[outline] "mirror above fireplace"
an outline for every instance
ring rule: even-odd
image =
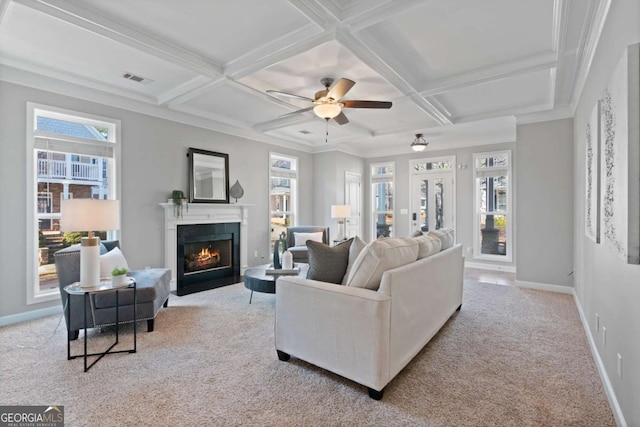
[[[228,154],[221,153],[193,148],[189,148],[188,156],[189,160],[190,202],[195,203],[229,203],[229,177]]]

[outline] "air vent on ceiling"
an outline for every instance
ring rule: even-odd
[[[299,133],[306,135],[311,133],[310,131],[306,130],[300,130]]]
[[[129,72],[125,72],[122,76],[124,78],[138,83],[145,84],[145,85],[149,84],[154,81],[153,80],[149,78],[143,77]]]

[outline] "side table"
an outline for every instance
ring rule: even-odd
[[[273,265],[268,264],[247,269],[244,274],[244,279],[243,279],[245,288],[251,290],[249,305],[252,301],[253,292],[272,293],[272,294],[276,292],[276,281],[280,274],[267,274],[266,270]],[[300,277],[306,277],[308,269],[308,264],[302,263],[298,263],[296,264],[300,269],[299,273],[295,276]]]
[[[81,287],[78,282],[65,286],[64,290],[69,296],[74,295],[83,295],[84,299],[84,354],[71,355],[71,332],[69,327],[67,331],[67,352],[68,360],[74,359],[80,357],[84,357],[84,372],[86,372],[102,358],[107,354],[126,353],[135,353],[137,350],[137,335],[136,331],[137,311],[137,288],[136,281],[132,278],[128,277],[126,281],[121,285],[114,286],[111,280],[101,280],[100,285],[93,287]],[[87,349],[87,316],[88,304],[90,296],[94,294],[108,291],[115,291],[116,301],[116,320],[115,324],[116,330],[116,335],[115,342],[105,351],[101,353],[94,353],[88,354]],[[134,311],[133,320],[134,327],[133,336],[133,348],[124,350],[111,351],[119,342],[119,320],[118,316],[119,308],[119,291],[128,288],[133,288],[133,307]],[[66,308],[70,326],[71,323],[70,296]],[[87,356],[99,356],[92,363],[88,365]]]

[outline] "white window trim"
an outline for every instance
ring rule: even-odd
[[[473,258],[478,260],[495,261],[506,263],[513,263],[513,244],[514,238],[513,234],[515,218],[513,206],[513,192],[515,187],[513,184],[514,177],[512,171],[512,150],[502,150],[504,151],[485,152],[473,154],[473,172],[472,177],[473,181],[474,203],[474,223],[473,246]],[[477,178],[485,176],[485,172],[490,172],[493,177],[496,173],[507,172],[507,211],[494,210],[492,214],[505,215],[507,219],[506,236],[506,255],[481,254],[480,223],[480,217],[487,212],[480,211],[480,193],[477,181]],[[478,167],[478,158],[483,157],[495,156],[507,154],[507,166]]]
[[[369,220],[371,223],[370,230],[371,240],[375,240],[377,231],[376,227],[376,223],[374,215],[377,211],[375,205],[375,195],[373,189],[373,184],[385,182],[391,182],[394,193],[394,198],[393,209],[385,212],[392,214],[393,220],[393,227],[390,236],[391,238],[395,234],[395,230],[397,226],[397,217],[395,212],[396,208],[396,193],[397,189],[395,183],[396,165],[395,161],[388,161],[390,162],[369,163],[370,183],[370,192],[371,190]],[[391,166],[393,173],[377,174],[370,173],[373,168],[382,167],[386,167]]]
[[[71,116],[87,124],[104,126],[109,128],[109,134],[107,141],[113,143],[115,167],[115,176],[111,177],[115,182],[109,182],[109,187],[115,193],[111,196],[119,200],[121,192],[121,121],[119,120],[60,108],[37,103],[27,102],[26,107],[26,141],[25,145],[26,153],[26,224],[26,283],[27,305],[36,304],[59,299],[59,288],[46,292],[37,292],[35,288],[39,286],[38,269],[38,232],[34,226],[37,209],[37,181],[35,177],[35,171],[37,167],[37,159],[34,153],[36,145],[36,137],[45,137],[53,139],[81,140],[85,143],[84,138],[75,138],[71,136],[67,138],[63,135],[35,131],[35,117],[41,113],[49,117],[67,120]],[[114,238],[119,237],[119,232],[112,232]],[[85,141],[95,143],[94,139]]]

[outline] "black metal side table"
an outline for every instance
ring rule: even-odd
[[[71,355],[71,332],[68,326],[67,335],[67,352],[68,360],[74,359],[80,357],[84,357],[84,372],[86,372],[103,357],[108,354],[125,353],[135,353],[137,350],[137,335],[135,326],[137,319],[137,286],[136,281],[132,278],[128,278],[122,285],[115,285],[109,280],[101,280],[100,285],[93,287],[81,287],[79,283],[75,283],[64,287],[64,291],[70,296],[67,300],[67,313],[69,320],[68,324],[71,325],[71,310],[70,295],[84,295],[84,354]],[[105,351],[101,353],[87,353],[87,312],[89,299],[91,295],[108,291],[115,291],[116,301],[116,335],[115,342]],[[124,350],[111,351],[119,342],[119,320],[118,316],[119,308],[119,291],[128,288],[133,288],[133,308],[134,312],[133,321],[134,325],[133,338],[133,348]],[[92,363],[88,365],[87,358],[90,356],[99,356]]]

